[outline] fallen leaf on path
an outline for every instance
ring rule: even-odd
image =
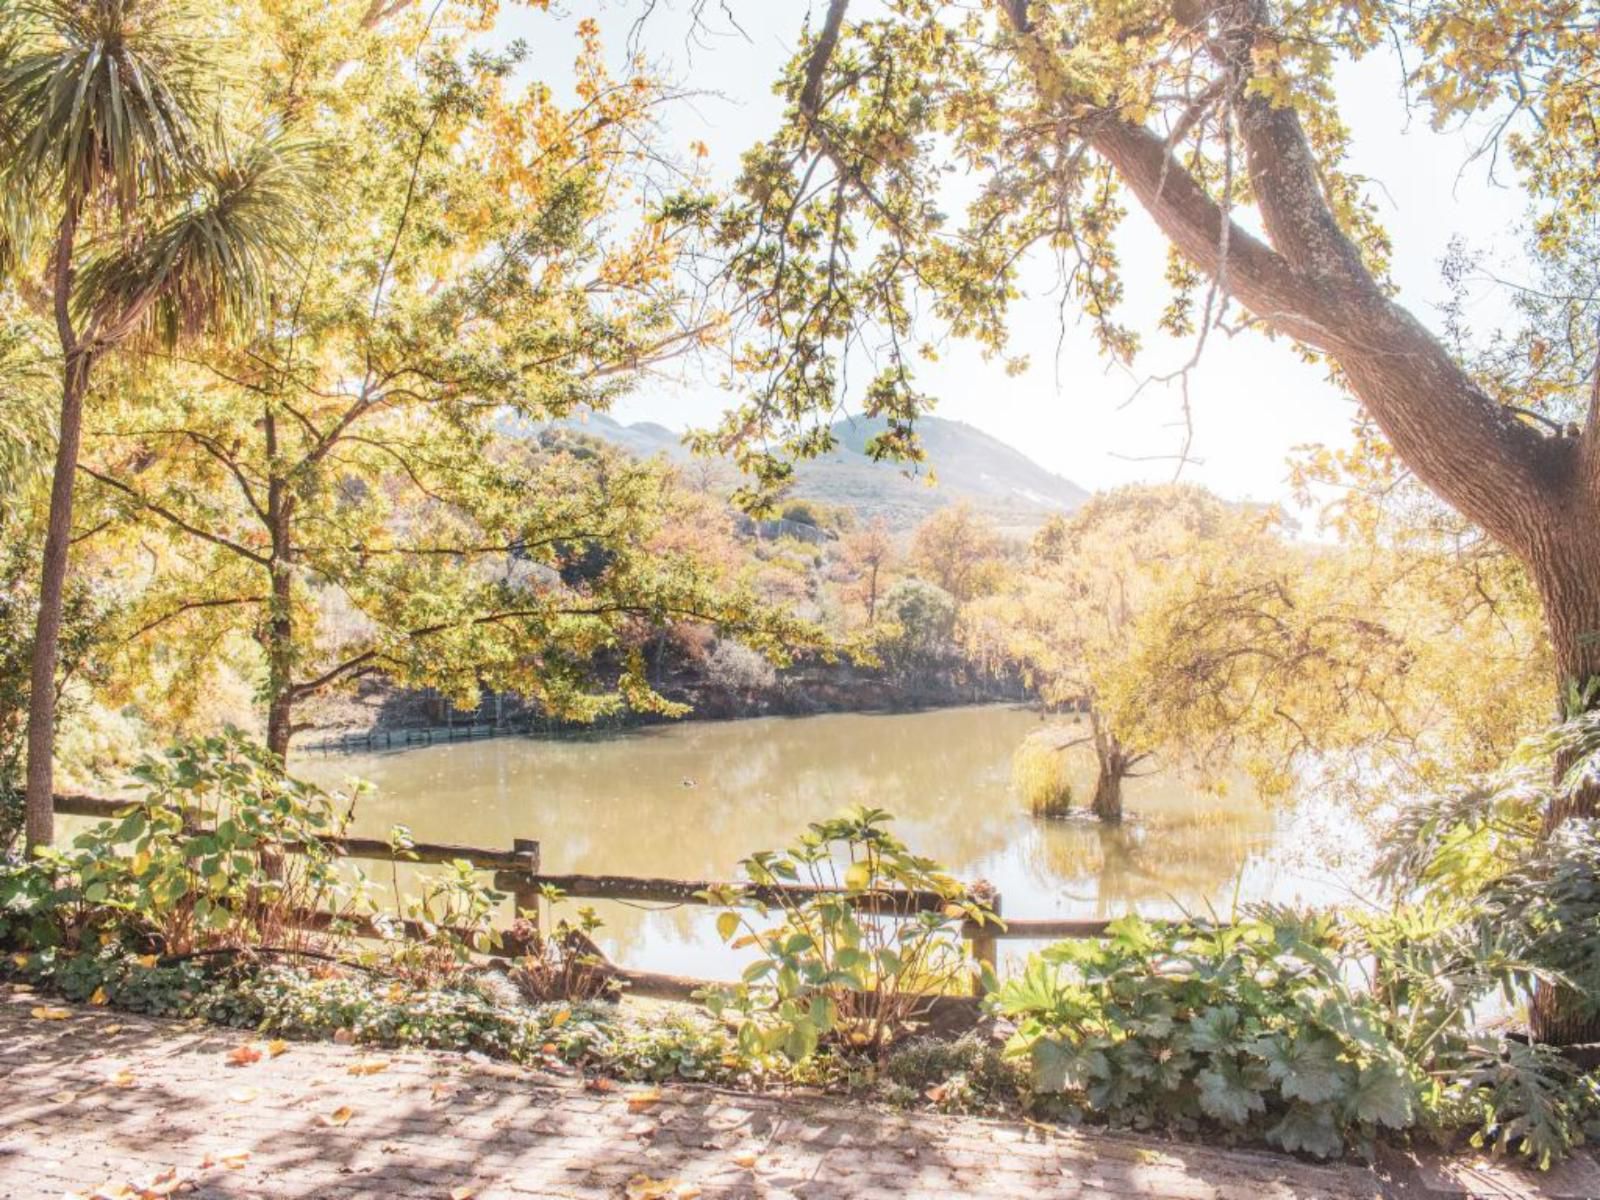
[[[53,1103],[64,1104],[72,1103],[77,1097],[73,1091],[61,1090],[50,1094],[49,1098]]]
[[[349,1074],[357,1076],[368,1076],[377,1074],[387,1070],[391,1064],[388,1060],[376,1059],[378,1060],[359,1060],[350,1064],[347,1070]]]
[[[275,1058],[286,1052],[289,1047],[287,1042],[281,1039],[276,1039],[269,1042],[267,1046],[267,1051],[270,1057]]]
[[[136,1086],[137,1080],[131,1070],[123,1069],[109,1076],[107,1080],[110,1085],[120,1088],[130,1088]]]
[[[126,1027],[122,1024],[118,1023],[113,1023],[101,1027],[98,1031],[101,1035],[108,1036],[113,1036],[121,1032]]]
[[[180,1177],[176,1168],[170,1168],[143,1182],[134,1181],[134,1189],[140,1200],[160,1200],[173,1194],[189,1182],[184,1178]]]
[[[38,1006],[31,1010],[32,1017],[39,1020],[54,1021],[62,1021],[70,1019],[72,1015],[71,1011],[63,1008],[47,1006]]]
[[[676,1179],[654,1179],[641,1174],[635,1176],[628,1181],[625,1194],[628,1200],[694,1200],[702,1194],[702,1189],[695,1185],[682,1182]]]
[[[661,1101],[663,1095],[658,1088],[653,1088],[645,1090],[629,1093],[626,1098],[629,1111],[635,1113],[642,1112],[652,1107]]]
[[[332,1127],[342,1127],[347,1124],[355,1114],[355,1110],[347,1105],[339,1108],[321,1118],[323,1123]]]
[[[230,1102],[244,1104],[251,1103],[258,1097],[259,1093],[257,1089],[248,1087],[231,1089],[226,1095]]]
[[[449,1195],[451,1200],[472,1200],[476,1196],[477,1190],[474,1186],[466,1185],[459,1185],[451,1189]]]
[[[435,1082],[431,1090],[432,1098],[436,1101],[448,1099],[454,1096],[458,1090],[454,1085],[442,1082]]]
[[[236,1066],[246,1066],[259,1061],[263,1056],[263,1052],[251,1043],[243,1043],[229,1052],[227,1056],[229,1063]]]
[[[209,1168],[217,1164],[231,1170],[238,1170],[243,1168],[251,1156],[250,1150],[240,1149],[222,1153],[214,1160],[208,1155],[200,1164],[202,1168]]]
[[[755,1167],[759,1157],[754,1152],[742,1152],[732,1156],[731,1161],[736,1166],[749,1169]]]
[[[108,1002],[108,996],[104,986],[98,986],[89,998],[89,1004],[96,1006],[105,1006]]]
[[[123,1181],[108,1181],[89,1193],[89,1200],[137,1200],[138,1194],[130,1185]]]
[[[352,1043],[354,1039],[353,1031],[347,1028],[342,1028],[335,1031],[333,1037],[334,1043],[347,1045]]]

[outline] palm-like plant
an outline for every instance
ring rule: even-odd
[[[314,179],[313,148],[276,132],[257,137],[237,152],[219,131],[211,84],[218,82],[192,12],[171,0],[25,0],[0,8],[0,207],[11,230],[55,229],[45,256],[47,283],[62,356],[61,406],[30,687],[26,833],[29,847],[50,842],[53,831],[53,757],[57,655],[83,405],[95,360],[129,342],[237,328],[262,314],[273,269],[288,257],[300,237]],[[22,270],[21,235],[7,235],[0,240]]]

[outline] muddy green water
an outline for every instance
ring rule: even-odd
[[[1041,727],[1041,715],[1024,708],[988,706],[905,714],[848,714],[679,724],[576,738],[505,738],[358,755],[300,754],[292,768],[329,786],[358,776],[376,787],[357,812],[357,832],[379,835],[404,822],[418,839],[510,848],[515,836],[538,838],[548,871],[732,879],[740,858],[753,850],[783,846],[808,823],[858,802],[889,810],[900,838],[965,879],[985,878],[1000,889],[1009,915],[1113,916],[1126,912],[1228,911],[1236,898],[1323,902],[1343,895],[1306,815],[1270,809],[1241,787],[1218,799],[1174,777],[1157,775],[1128,783],[1126,825],[1110,829],[1088,820],[1040,821],[1030,816],[1011,785],[1011,756],[1024,737]],[[710,976],[732,976],[743,959],[722,948],[712,927],[715,915],[699,907],[658,909],[596,904],[607,924],[600,942],[617,960],[636,967]],[[1076,760],[1078,795],[1091,791],[1091,764]],[[1024,945],[1004,943],[1006,955],[1019,955]]]

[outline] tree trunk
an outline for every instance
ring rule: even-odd
[[[267,748],[286,766],[292,728],[294,694],[293,671],[295,657],[293,641],[292,547],[290,523],[292,499],[285,479],[277,471],[277,442],[274,415],[269,407],[264,419],[268,460],[272,465],[268,482],[267,517],[271,547],[269,563],[270,597],[266,626],[261,638],[268,668]]]
[[[63,359],[62,392],[57,453],[52,482],[34,646],[32,650],[27,740],[28,752],[25,799],[25,848],[28,853],[53,841],[53,762],[57,698],[56,681],[64,591],[70,549],[75,476],[81,438],[82,409],[88,386],[92,355],[80,345],[71,318],[70,303],[74,276],[73,255],[82,197],[69,196],[62,215],[52,256],[53,308]]]
[[[1570,530],[1563,543],[1528,564],[1539,590],[1556,663],[1562,715],[1571,717],[1581,708],[1600,706],[1600,696],[1588,692],[1600,679],[1600,529],[1591,519]],[[1600,1042],[1600,1008],[1567,988],[1538,983],[1529,1006],[1530,1025],[1535,1039],[1546,1044],[1565,1045]],[[1543,830],[1547,836],[1568,820],[1600,817],[1600,789],[1591,785],[1558,796],[1544,815]],[[1558,780],[1573,765],[1570,757],[1558,758],[1555,767]]]
[[[1098,773],[1090,809],[1098,819],[1108,824],[1120,824],[1123,818],[1123,796],[1122,783],[1129,769],[1128,755],[1114,733],[1104,727],[1097,713],[1091,707],[1090,714],[1091,732],[1098,765]]]
[[[26,781],[25,846],[30,853],[37,847],[49,845],[53,839],[53,756],[55,731],[57,671],[64,591],[70,549],[75,473],[81,438],[82,409],[88,381],[89,363],[86,354],[69,353],[64,367],[59,439],[51,491],[35,639],[32,653],[27,740],[28,754]]]

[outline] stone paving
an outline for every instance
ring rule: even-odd
[[[708,1088],[609,1086],[461,1055],[244,1039],[239,1033],[48,1002],[22,993],[0,1001],[0,1197],[12,1200],[107,1196],[273,1197],[289,1200],[419,1197],[482,1200],[528,1197],[614,1198],[788,1197],[882,1200],[893,1197],[1162,1198],[1166,1200],[1365,1200],[1385,1193],[1376,1174],[1354,1164],[1317,1165],[1270,1153],[1220,1149],[1117,1134],[1062,1131],[1018,1123],[901,1114],[814,1097],[736,1094]]]

